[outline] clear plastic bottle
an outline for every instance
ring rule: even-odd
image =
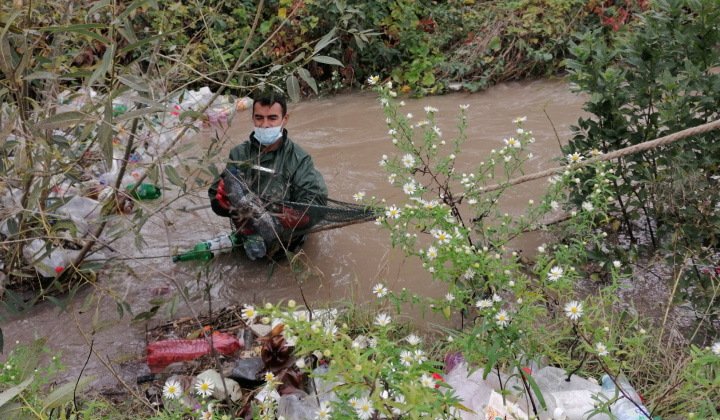
[[[645,420],[650,419],[650,411],[643,404],[637,392],[624,377],[617,377],[614,382],[607,374],[602,377],[602,389],[604,394],[611,399],[617,397],[617,400],[610,405],[610,410],[617,420]],[[615,382],[621,387],[627,398],[623,396],[623,394],[616,386]]]

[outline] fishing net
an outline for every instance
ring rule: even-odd
[[[255,166],[243,171],[225,171],[223,175],[225,190],[236,218],[243,220],[263,237],[264,241],[268,244],[283,242],[287,243],[293,239],[307,234],[374,220],[378,217],[379,213],[376,208],[330,199],[293,184],[284,176],[269,169]],[[308,203],[285,200],[286,197],[299,197],[307,198]],[[247,177],[242,174],[251,175]]]

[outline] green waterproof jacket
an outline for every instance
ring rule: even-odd
[[[270,152],[261,152],[259,143],[252,134],[249,140],[233,148],[230,152],[226,170],[230,171],[237,170],[237,174],[243,176],[251,190],[266,200],[277,202],[287,201],[319,205],[326,205],[328,193],[325,182],[321,174],[315,169],[311,156],[287,136],[287,130],[283,130],[283,136],[280,146]],[[208,191],[213,211],[220,216],[230,217],[230,213],[221,207],[216,197],[219,178],[211,186]],[[275,174],[253,168],[253,165],[273,170]]]

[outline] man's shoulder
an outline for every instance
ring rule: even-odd
[[[311,155],[304,149],[298,144],[292,141],[289,136],[286,139],[286,143],[283,147],[285,151],[285,153],[294,155],[298,160],[302,160],[306,158],[312,159]]]

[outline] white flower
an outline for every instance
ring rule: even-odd
[[[550,205],[553,211],[557,211],[559,208],[559,204],[558,202],[553,200],[554,201],[551,201]]]
[[[586,212],[591,212],[594,210],[594,206],[589,202],[583,202],[582,205],[583,210],[588,211]]]
[[[275,375],[271,372],[267,371],[265,375],[265,380],[266,382],[270,382],[275,380]]]
[[[442,136],[442,132],[441,131],[437,126],[433,126],[432,128],[435,133],[436,133],[438,137],[440,137]]]
[[[478,300],[476,303],[476,307],[479,309],[483,309],[487,308],[492,307],[493,304],[491,300],[487,299],[482,299],[484,300]]]
[[[360,191],[354,195],[354,199],[355,201],[359,201],[363,199],[365,195],[365,193],[364,191]]]
[[[571,154],[567,155],[567,160],[568,158],[569,163],[576,163],[580,162],[583,158],[578,152]]]
[[[518,405],[512,402],[508,401],[505,407],[506,413],[512,417],[509,418],[513,418],[513,419],[517,417],[516,415],[519,411],[520,409]]]
[[[381,225],[384,220],[385,219],[381,216],[378,216],[375,220],[374,224],[375,223],[377,225]]]
[[[715,342],[717,343],[714,343],[711,349],[712,352],[718,356],[720,356],[720,342]]]
[[[417,127],[421,127],[429,124],[430,123],[426,120],[420,120],[416,125]]]
[[[416,362],[419,363],[423,363],[426,359],[425,355],[423,350],[419,349],[416,349],[413,356]]]
[[[451,293],[447,293],[445,296],[445,298],[447,302],[451,302],[455,300],[455,296]]]
[[[327,405],[328,404],[324,401],[320,403],[319,410],[316,418],[319,419],[330,419],[331,417],[330,413],[332,412],[332,407]]]
[[[295,364],[299,369],[303,369],[306,367],[306,363],[305,363],[304,359],[301,358],[297,360]]]
[[[392,89],[392,85],[393,86],[391,81],[388,81],[386,84],[386,86],[388,89]]]
[[[387,106],[389,102],[388,99],[384,98],[381,98],[380,101],[383,106]]]
[[[464,104],[466,105],[460,105],[460,109],[462,110],[466,110],[468,109],[470,105],[468,104]]]
[[[412,365],[413,359],[412,352],[408,350],[402,350],[400,356],[400,363],[404,366],[408,367]]]
[[[399,104],[399,106],[404,106],[407,104],[403,101],[402,100]]]
[[[509,317],[507,311],[503,310],[500,310],[495,316],[496,322],[498,326],[503,327],[507,326],[509,321]]]
[[[437,108],[430,106],[425,106],[424,109],[426,113],[437,112],[438,110]]]
[[[619,269],[621,266],[621,262],[617,260],[613,261],[613,266],[617,269]]]
[[[548,280],[555,282],[557,282],[561,277],[562,279],[564,271],[561,267],[557,266],[552,268],[548,274]]]
[[[421,340],[417,335],[413,334],[412,334],[407,337],[406,336],[406,340],[410,345],[414,346],[418,345],[421,341]]]
[[[597,342],[595,347],[596,351],[597,351],[599,356],[605,356],[608,354],[608,350],[606,346],[603,343],[599,342]]]
[[[519,128],[515,131],[519,134],[523,134],[525,131],[521,128]]]
[[[213,392],[215,385],[211,379],[207,378],[198,383],[195,387],[197,394],[203,397],[209,397]]]
[[[521,117],[516,117],[512,122],[517,124],[517,123],[526,121],[527,119],[527,117],[525,116]]]
[[[394,219],[398,219],[401,212],[396,206],[390,206],[386,212],[386,217]]]
[[[516,148],[520,148],[521,147],[521,143],[519,140],[512,138],[508,139],[505,139],[503,140],[508,147]]]
[[[200,420],[209,420],[213,418],[212,403],[208,405],[208,409],[206,411],[202,411],[199,417]]]
[[[384,284],[380,283],[376,285],[375,285],[373,289],[373,293],[379,298],[383,297],[387,295],[388,291],[387,287]]]
[[[397,175],[394,173],[393,173],[388,176],[388,182],[391,184],[393,184],[395,181]]]
[[[353,397],[348,400],[348,405],[350,405],[350,407],[354,409],[356,408],[359,401],[360,400],[356,397]]]
[[[371,76],[367,79],[367,83],[372,86],[373,86],[377,84],[379,80],[379,76],[377,75],[373,76]]]
[[[583,306],[582,302],[572,301],[565,305],[566,316],[568,316],[571,320],[576,321],[582,316],[583,312]]]
[[[390,324],[391,320],[391,318],[389,315],[380,313],[375,320],[375,324],[379,326],[384,327]]]
[[[435,236],[439,241],[441,243],[449,243],[451,238],[451,237],[447,232],[441,231],[437,231]]]
[[[241,315],[242,319],[248,322],[251,322],[255,318],[257,314],[253,306],[251,305],[245,305],[243,309],[242,310]]]
[[[412,119],[413,118],[413,114],[409,113],[408,112],[407,117],[408,119]]]
[[[416,186],[414,182],[412,181],[403,185],[403,190],[407,195],[411,195],[415,193],[416,189]]]
[[[510,162],[512,160],[512,156],[508,155],[509,156],[504,157],[504,161],[506,162]]]
[[[602,152],[595,148],[596,149],[591,150],[589,154],[593,156],[601,155],[602,153]]]
[[[436,384],[435,383],[435,382],[431,376],[427,374],[423,374],[420,381],[422,386],[429,388],[434,388]]]
[[[410,154],[405,154],[402,159],[403,165],[407,168],[412,168],[415,164],[415,158]]]
[[[477,199],[473,198],[469,198],[467,201],[469,205],[473,205],[477,203]]]
[[[475,271],[471,268],[468,267],[465,272],[464,271],[463,277],[468,280],[472,279],[475,275]]]
[[[432,260],[436,258],[437,256],[437,250],[434,246],[430,246],[427,251],[426,255],[428,259]]]
[[[366,397],[364,397],[356,401],[355,407],[356,413],[361,420],[366,420],[370,419],[373,415],[375,411],[372,401]]]
[[[537,249],[538,253],[542,254],[543,252],[544,254],[545,250],[544,246],[540,245],[542,246],[538,246]]]
[[[396,403],[404,405],[405,403],[405,398],[403,394],[398,394],[394,396],[394,399]],[[391,412],[395,415],[401,415],[405,412],[403,410],[397,407],[393,407]]]
[[[397,134],[397,131],[394,129],[390,129],[388,132],[389,135],[393,136]]]
[[[163,397],[167,399],[177,399],[181,396],[183,392],[182,387],[179,381],[173,380],[168,380],[165,384],[163,388]]]
[[[495,293],[492,297],[492,301],[498,303],[502,301],[502,299],[499,295]]]

